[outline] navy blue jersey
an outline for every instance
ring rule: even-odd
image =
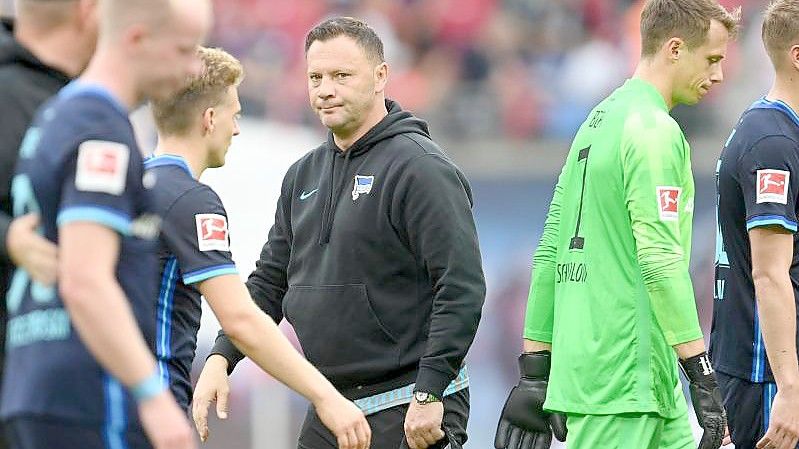
[[[161,273],[159,294],[157,304],[157,322],[156,351],[162,376],[168,381],[179,404],[187,409],[192,397],[190,370],[195,355],[197,335],[201,317],[201,295],[197,288],[198,283],[220,275],[237,273],[230,251],[226,212],[217,194],[209,187],[193,178],[191,171],[183,158],[164,154],[145,161],[146,172],[155,174],[156,183],[153,193],[155,209],[163,219],[159,251]]]
[[[717,186],[718,198],[717,211],[718,233],[716,248],[715,297],[710,349],[715,367],[718,371],[754,382],[773,382],[758,318],[752,272],[751,251],[748,230],[759,226],[776,225],[794,233],[794,253],[790,274],[795,293],[799,284],[799,248],[796,237],[797,225],[797,198],[799,194],[799,117],[784,102],[761,99],[745,111],[722,151],[717,170]]]
[[[155,330],[155,305],[153,298],[157,289],[156,246],[159,220],[152,214],[149,191],[145,187],[143,163],[126,110],[109,92],[98,86],[75,82],[66,87],[40,110],[20,147],[20,160],[12,185],[15,216],[35,211],[41,215],[41,230],[46,238],[57,243],[59,226],[76,221],[97,223],[117,231],[121,237],[116,277],[124,292],[146,340],[152,344]],[[2,398],[2,416],[7,419],[23,415],[48,416],[59,419],[108,426],[109,431],[121,431],[139,426],[136,405],[125,389],[103,369],[86,348],[72,324],[56,287],[49,288],[31,281],[25,270],[16,270],[7,298],[9,317],[7,332],[7,356]]]

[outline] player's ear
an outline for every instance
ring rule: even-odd
[[[387,81],[389,69],[386,62],[382,62],[375,67],[374,75],[375,79],[375,93],[380,93],[384,91]]]
[[[664,45],[665,51],[668,57],[671,62],[677,62],[679,59],[681,54],[684,49],[685,45],[684,41],[680,38],[676,37],[671,37]]]
[[[216,116],[215,110],[212,106],[204,110],[202,122],[203,134],[206,135],[214,132]]]
[[[799,45],[796,45],[792,46],[789,53],[790,57],[790,62],[792,66],[793,66],[795,70],[799,70]]]

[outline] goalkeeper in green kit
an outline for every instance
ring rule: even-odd
[[[696,104],[713,85],[723,80],[721,64],[729,41],[737,31],[740,11],[730,12],[713,0],[650,0],[645,3],[641,19],[642,56],[634,75],[592,111],[577,133],[555,189],[540,244],[534,256],[534,268],[524,331],[524,352],[519,359],[521,378],[505,404],[496,434],[495,447],[506,449],[549,449],[553,433],[571,449],[683,449],[696,448],[678,375],[678,362],[689,380],[693,405],[704,432],[699,448],[718,449],[724,435],[726,418],[699,325],[688,267],[693,209],[694,185],[690,165],[690,149],[681,130],[668,111],[677,104]]]

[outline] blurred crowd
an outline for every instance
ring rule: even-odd
[[[391,67],[388,95],[431,122],[437,135],[451,139],[493,138],[501,136],[513,139],[548,138],[569,139],[593,105],[630,75],[639,50],[638,23],[642,0],[216,0],[216,25],[210,42],[228,50],[244,61],[247,77],[241,89],[245,113],[285,123],[318,125],[307,105],[303,45],[305,32],[328,15],[351,15],[367,20],[384,40],[386,57]],[[713,127],[719,99],[730,85],[720,87],[701,107],[677,111],[689,134]],[[756,17],[766,0],[725,0],[727,6],[742,5],[745,17]],[[739,64],[738,44],[731,45],[726,77],[734,77]]]

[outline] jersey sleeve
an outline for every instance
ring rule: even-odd
[[[162,226],[162,237],[170,251],[177,259],[183,281],[186,285],[198,283],[218,276],[237,273],[230,250],[227,216],[225,209],[216,193],[208,186],[200,185],[182,194],[166,212]]]
[[[77,221],[87,221],[104,225],[124,235],[129,235],[132,220],[141,208],[142,196],[138,194],[142,183],[143,165],[137,148],[112,139],[91,139],[80,142],[73,156],[67,160],[64,170],[64,178],[57,220],[58,226]]]
[[[799,147],[796,142],[784,136],[767,136],[760,140],[738,161],[737,174],[739,184],[744,198],[746,211],[746,224],[748,230],[759,226],[778,225],[793,233],[797,231],[796,207],[799,190],[796,177],[799,173]]]
[[[533,258],[533,271],[525,318],[524,338],[551,344],[552,338],[554,311],[555,268],[556,262],[558,233],[560,226],[560,218],[562,195],[566,174],[567,166],[565,164],[556,184],[545,223],[543,233]]]
[[[651,308],[668,344],[672,346],[701,338],[702,334],[698,320],[688,263],[689,257],[681,243],[689,236],[681,235],[680,214],[685,212],[682,188],[689,183],[691,174],[687,164],[688,150],[681,132],[673,121],[660,118],[661,123],[634,119],[626,128],[622,143],[622,160],[624,175],[624,193],[636,247],[636,256],[650,301]]]

